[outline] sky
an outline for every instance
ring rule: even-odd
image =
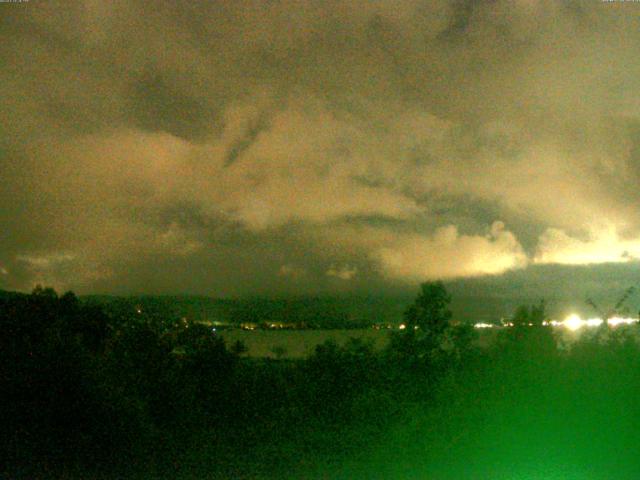
[[[335,294],[412,291],[424,280],[445,279],[461,293],[502,296],[600,293],[615,296],[640,279],[640,100],[639,89],[640,3],[543,0],[343,0],[181,1],[91,0],[64,2],[0,3],[0,288],[28,290],[38,283],[84,293],[189,293],[219,296]]]

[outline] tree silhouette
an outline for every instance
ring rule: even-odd
[[[529,322],[530,315],[530,311],[529,306],[525,305],[519,305],[516,309],[511,321],[515,327],[527,326]]]
[[[440,337],[449,325],[453,313],[448,309],[452,298],[441,281],[422,283],[420,292],[413,304],[406,310],[404,314],[406,329],[412,331],[419,329],[426,335],[436,339]]]
[[[520,305],[517,307],[511,320],[515,327],[534,326],[542,326],[547,319],[546,306],[546,302],[542,300],[536,305]]]
[[[32,296],[36,297],[40,297],[53,299],[57,299],[58,295],[54,289],[50,287],[46,287],[46,288],[39,284],[37,284],[32,292]]]
[[[536,305],[532,305],[530,309],[529,323],[530,323],[534,326],[542,326],[547,319],[546,307],[546,303],[543,299]]]
[[[230,350],[234,355],[239,356],[243,354],[248,352],[248,348],[244,342],[240,340],[236,340],[231,346]]]
[[[405,326],[404,330],[392,336],[390,346],[390,351],[413,364],[414,360],[422,359],[428,362],[440,351],[450,324],[452,313],[448,308],[452,298],[441,281],[421,283],[420,291],[413,304],[404,312]]]

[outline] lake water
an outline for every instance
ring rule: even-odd
[[[360,329],[338,330],[247,330],[234,329],[222,331],[221,334],[229,346],[239,339],[248,347],[248,355],[254,357],[269,357],[273,358],[277,356],[273,351],[281,348],[284,357],[299,358],[307,356],[313,353],[316,346],[330,339],[341,345],[345,344],[349,338],[357,338],[372,342],[374,349],[382,349],[389,341],[390,330]]]

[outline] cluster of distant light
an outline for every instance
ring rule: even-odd
[[[407,328],[406,324],[400,324],[399,327],[400,330],[405,330]],[[419,328],[419,326],[415,325],[414,328],[414,330],[418,330]]]
[[[496,325],[488,323],[484,323],[480,322],[481,323],[476,323],[474,324],[474,328],[480,328],[478,329],[488,328],[492,328],[496,326]]]
[[[562,321],[551,320],[543,322],[543,326],[562,327],[575,331],[584,327],[597,327],[602,325],[606,320],[599,318],[582,319],[578,314],[571,314]],[[626,325],[638,323],[639,319],[624,317],[610,317],[606,322],[609,326],[613,327],[624,324]],[[474,324],[474,327],[479,329],[496,327],[499,325],[481,322]],[[509,322],[502,325],[502,327],[514,327],[513,323]],[[529,322],[528,326],[533,326],[533,324]]]
[[[563,322],[549,322],[550,325],[555,326],[562,326],[570,330],[574,331],[584,327],[597,327],[604,324],[606,321],[600,318],[581,319],[579,315],[573,314],[566,318]],[[616,317],[607,318],[606,322],[609,326],[614,327],[620,325],[628,325],[636,323],[640,320],[628,317]]]

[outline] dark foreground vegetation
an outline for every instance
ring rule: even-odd
[[[406,330],[396,334],[385,351],[374,351],[370,345],[354,340],[343,346],[325,342],[308,360],[262,360],[241,356],[242,345],[229,346],[206,326],[181,324],[159,326],[137,316],[108,315],[98,307],[80,302],[71,292],[59,297],[53,290],[37,288],[31,295],[11,294],[0,298],[0,478],[146,478],[187,479],[215,478],[442,479],[640,479],[640,353],[634,328],[610,329],[604,327],[559,350],[552,329],[539,325],[544,318],[543,305],[520,311],[514,328],[504,330],[489,347],[477,348],[472,328],[450,326],[449,297],[441,283],[428,283],[405,315]]]

